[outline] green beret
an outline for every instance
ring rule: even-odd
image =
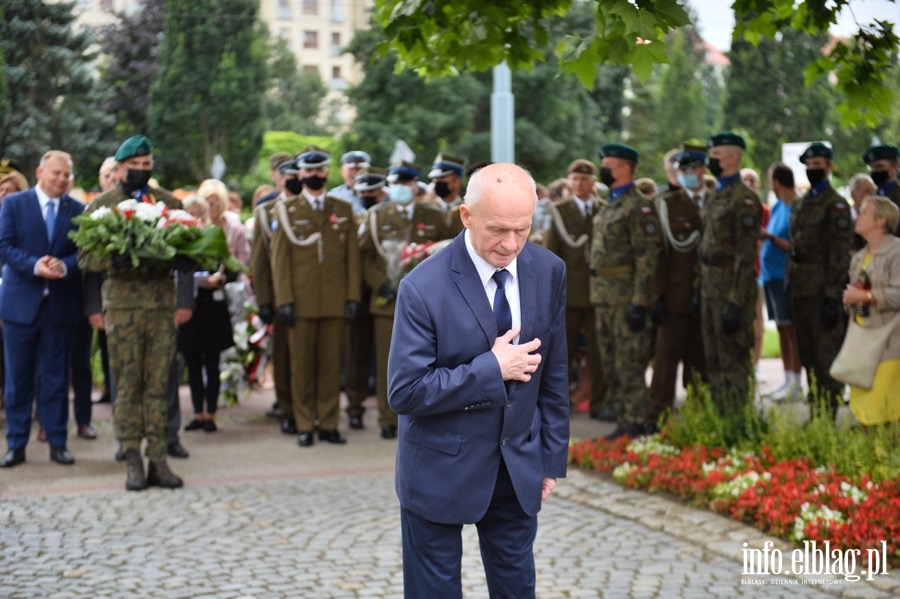
[[[612,157],[629,160],[633,162],[637,163],[639,159],[639,155],[638,151],[628,145],[615,143],[605,145],[601,148],[600,155],[601,158]]]
[[[805,164],[807,159],[818,157],[823,157],[829,160],[833,160],[833,149],[821,142],[814,142],[806,148],[799,158],[799,162]]]
[[[596,167],[593,162],[585,159],[576,159],[567,167],[567,175],[576,172],[596,176]]]
[[[863,159],[866,164],[870,164],[875,161],[880,160],[896,160],[900,155],[900,151],[896,146],[886,145],[871,146],[863,155]]]
[[[743,138],[739,135],[731,131],[724,131],[710,137],[707,144],[709,148],[720,146],[738,146],[746,150],[746,144]]]
[[[121,162],[130,158],[150,155],[152,152],[152,145],[150,141],[146,136],[140,135],[136,135],[125,140],[118,149],[114,157],[117,162]]]

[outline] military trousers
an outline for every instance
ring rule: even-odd
[[[354,320],[347,323],[346,360],[346,373],[345,388],[348,401],[347,413],[349,417],[361,417],[364,412],[363,403],[369,393],[369,380],[373,370],[374,346],[374,321],[365,303],[361,303],[359,312]]]
[[[273,324],[272,341],[272,357],[271,362],[272,366],[277,408],[283,417],[293,417],[293,402],[291,382],[291,362],[288,341],[288,327],[276,318]]]
[[[394,320],[393,316],[376,315],[374,318],[375,324],[376,352],[376,387],[379,410],[379,425],[383,427],[388,425],[397,426],[398,422],[398,416],[391,408],[388,402],[387,380],[388,376],[388,361]]]
[[[703,383],[708,381],[700,321],[688,314],[669,313],[665,324],[657,327],[653,364],[653,374],[650,389],[650,394],[655,421],[667,410],[671,410],[674,406],[678,364],[683,363],[682,384],[686,388],[694,382],[695,374]]]
[[[651,406],[645,373],[651,356],[652,330],[648,326],[636,333],[629,329],[625,320],[625,306],[599,306],[595,308],[596,320],[596,333],[600,359],[600,367],[605,376],[606,384],[606,395],[604,402],[613,409],[620,424],[639,425],[653,424]]]
[[[823,398],[834,414],[843,396],[844,384],[835,380],[829,375],[829,370],[842,345],[846,330],[846,322],[842,314],[839,318],[837,324],[832,330],[825,330],[821,323],[823,297],[791,297],[791,319],[795,328],[799,355],[802,366],[806,369],[807,379],[810,383],[809,399],[816,402],[817,398]]]
[[[577,357],[578,340],[583,335],[587,345],[587,363],[591,386],[591,395],[589,403],[589,409],[591,413],[599,412],[604,404],[604,397],[606,393],[606,380],[600,364],[599,348],[597,342],[595,309],[591,307],[582,308],[578,307],[566,307],[566,328],[570,385],[578,376],[578,366],[572,366]]]
[[[116,436],[125,452],[131,449],[140,451],[141,439],[147,438],[147,456],[154,461],[165,459],[167,442],[167,403],[166,388],[176,348],[177,330],[174,321],[174,308],[167,306],[158,309],[124,308],[107,308],[105,316],[110,366],[116,386],[116,400],[113,410],[113,422]]]
[[[753,364],[750,353],[754,343],[753,322],[755,315],[755,303],[743,308],[741,325],[738,331],[730,333],[723,331],[722,312],[727,302],[727,298],[708,298],[705,293],[702,297],[701,317],[703,336],[703,343],[712,400],[721,413],[733,413],[738,410],[742,411],[751,398],[751,380],[753,376]]]
[[[337,430],[339,417],[340,365],[344,337],[345,321],[341,317],[324,318],[299,318],[293,326],[287,328],[288,343],[291,359],[291,385],[293,400],[293,412],[297,429],[302,432],[312,432],[317,421],[321,430]]]

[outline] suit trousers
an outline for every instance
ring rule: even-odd
[[[491,599],[526,599],[535,597],[535,569],[533,546],[537,531],[537,517],[525,514],[519,503],[505,464],[501,459],[492,498],[486,514],[475,525],[478,532],[481,554]],[[462,553],[461,524],[441,524],[430,521],[405,509],[401,509],[401,526],[403,553],[404,597],[408,599],[460,599],[462,595],[461,571]]]
[[[7,444],[10,449],[20,449],[26,446],[31,432],[32,408],[37,392],[37,415],[46,432],[49,445],[54,448],[67,446],[69,362],[72,340],[72,329],[54,326],[47,315],[45,302],[31,325],[24,325],[3,321],[5,378],[4,387],[4,400],[7,419]],[[40,377],[40,388],[36,391],[35,380]]]
[[[657,331],[650,394],[654,415],[653,419],[655,423],[666,410],[671,410],[674,406],[678,363],[683,362],[682,384],[686,388],[693,383],[695,375],[699,376],[701,382],[706,382],[708,378],[703,347],[702,332],[699,321],[688,314],[669,313],[664,325],[657,327]]]
[[[370,377],[373,371],[374,343],[375,343],[373,318],[369,312],[366,303],[361,303],[360,312],[354,320],[347,325],[346,359],[346,377],[345,388],[348,401],[347,415],[351,417],[356,416],[361,417],[364,413],[363,401],[368,397]]]
[[[337,430],[339,416],[340,364],[345,324],[344,318],[332,317],[328,318],[299,318],[293,327],[287,327],[288,342],[291,359],[291,383],[293,402],[293,413],[298,431],[312,431],[317,420],[321,430]]]
[[[86,318],[74,327],[70,361],[71,369],[71,382],[73,390],[73,407],[74,417],[77,425],[87,425],[91,424],[92,410],[91,392],[92,386],[91,357],[93,330]]]

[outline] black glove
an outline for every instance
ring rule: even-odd
[[[298,319],[294,305],[292,304],[285,304],[277,307],[277,313],[280,321],[289,327],[294,325]]]
[[[741,310],[739,306],[729,300],[722,310],[722,321],[723,331],[727,334],[733,334],[741,327],[742,321]]]
[[[258,307],[258,315],[261,320],[266,324],[271,324],[274,319],[273,309],[271,304],[263,304]]]
[[[820,318],[822,327],[826,330],[832,330],[838,324],[841,312],[841,303],[839,299],[829,298],[825,298],[823,301]]]
[[[395,297],[395,290],[392,284],[389,280],[385,280],[381,285],[378,292],[378,296],[382,298],[388,302],[392,301]]]
[[[701,320],[701,308],[702,304],[700,288],[698,287],[693,289],[690,305],[690,312],[691,316],[697,320]]]
[[[666,322],[667,318],[667,313],[665,300],[665,296],[660,295],[651,307],[650,314],[651,320],[655,325],[660,326]]]
[[[345,320],[354,320],[357,315],[359,306],[359,302],[351,300],[348,300],[345,305],[345,309],[344,316]]]
[[[642,331],[646,325],[646,321],[647,311],[646,307],[631,303],[626,307],[625,316],[625,320],[628,327],[631,332],[636,333]]]

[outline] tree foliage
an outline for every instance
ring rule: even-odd
[[[274,38],[269,45],[268,71],[270,78],[264,99],[263,110],[266,131],[286,130],[314,134],[320,133],[321,129],[316,123],[322,101],[326,97],[327,90],[318,72],[310,74],[299,70],[296,58],[282,38]]]
[[[0,21],[0,52],[4,59],[3,70],[7,85],[5,97],[9,107],[0,123],[0,149],[4,156],[15,159],[26,173],[32,172],[44,152],[51,149],[63,150],[73,154],[77,167],[93,171],[109,150],[103,141],[105,131],[112,126],[113,118],[100,110],[105,92],[96,84],[93,66],[92,36],[88,30],[74,31],[73,2],[48,3],[37,0],[4,0],[3,7],[5,18]]]
[[[217,153],[224,158],[229,173],[241,174],[252,168],[262,141],[262,99],[267,81],[267,33],[257,18],[258,1],[253,0],[165,0],[164,39],[161,50],[159,71],[150,88],[148,115],[149,133],[157,149],[156,156],[171,185],[197,182],[210,176],[210,168]]]

